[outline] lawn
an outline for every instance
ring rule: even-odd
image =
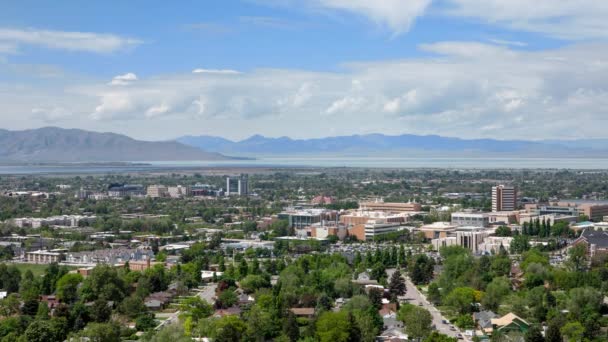
[[[20,271],[22,275],[28,270],[29,270],[33,273],[34,277],[38,277],[44,275],[46,270],[49,265],[47,264],[33,264],[19,263],[15,263],[11,265],[13,265],[17,267]],[[76,269],[76,267],[70,266],[66,266],[67,268],[71,270]]]

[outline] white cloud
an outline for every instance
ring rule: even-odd
[[[231,75],[240,74],[240,72],[235,70],[227,69],[209,69],[197,68],[192,71],[192,73],[197,74],[224,74]]]
[[[605,136],[606,119],[605,110],[608,106],[608,44],[574,45],[550,50],[528,51],[476,42],[439,42],[419,47],[434,55],[397,60],[345,64],[341,72],[319,72],[283,69],[259,69],[229,76],[219,73],[160,75],[138,79],[127,86],[108,87],[105,81],[65,80],[66,86],[54,84],[46,89],[43,83],[28,85],[0,82],[0,103],[4,103],[0,119],[8,129],[20,121],[19,113],[30,113],[33,104],[49,113],[56,107],[63,107],[66,113],[74,113],[62,120],[73,127],[118,130],[140,137],[154,139],[169,138],[183,134],[205,133],[243,137],[258,133],[274,136],[308,137],[369,132],[435,134],[469,138],[495,137],[495,128],[502,127],[502,138],[513,138],[596,137]],[[43,123],[42,112],[26,119]],[[130,125],[120,124],[129,119]]]
[[[138,78],[137,78],[136,74],[132,73],[125,73],[127,74],[119,75],[115,76],[112,80],[108,85],[115,86],[123,86],[128,85],[132,82],[137,81]]]
[[[87,32],[77,32],[57,31],[33,29],[22,29],[0,28],[0,42],[4,44],[8,43],[18,45],[23,44],[41,46],[48,48],[72,51],[81,51],[97,53],[111,53],[128,49],[143,43],[140,40],[111,34],[106,34]]]
[[[146,117],[151,118],[157,117],[167,113],[169,112],[171,108],[163,102],[162,104],[155,106],[150,107],[146,112]]]
[[[317,0],[321,6],[328,8],[343,10],[362,15],[372,20],[378,24],[386,26],[396,34],[400,34],[409,31],[416,18],[422,15],[430,4],[432,0],[339,0]]]
[[[37,107],[32,109],[31,112],[33,115],[34,119],[41,118],[45,122],[50,123],[54,123],[70,118],[73,114],[65,108],[61,106],[57,106],[53,107],[42,107],[44,108]]]
[[[532,3],[528,0],[445,0],[450,5],[447,11],[449,15],[472,18],[493,25],[497,25],[511,29],[520,30],[539,33],[562,39],[595,39],[608,37],[608,2],[595,0],[536,0]]]
[[[498,39],[492,38],[493,39],[488,39],[489,42],[500,45],[513,46],[520,47],[524,47],[528,45],[527,43],[519,41],[515,41],[502,39]]]
[[[330,104],[330,106],[326,108],[324,112],[327,114],[333,114],[347,112],[353,112],[359,110],[366,101],[363,97],[352,97],[348,96],[336,100]]]

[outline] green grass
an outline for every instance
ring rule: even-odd
[[[44,275],[49,265],[47,264],[31,264],[19,263],[15,263],[11,265],[13,265],[17,267],[20,271],[22,275],[28,270],[29,270],[33,273],[34,277],[38,277]],[[76,267],[69,266],[64,266],[66,267],[71,270],[76,269]]]

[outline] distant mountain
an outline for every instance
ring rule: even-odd
[[[139,141],[123,135],[111,133],[100,133],[76,129],[65,129],[53,127],[18,131],[0,130],[0,161],[5,162],[99,162],[132,161],[209,160],[231,159],[216,152],[209,152],[173,141],[169,142],[157,142]]]
[[[256,135],[241,141],[231,141],[223,138],[210,136],[186,136],[176,139],[181,143],[215,152],[236,155],[283,155],[306,154],[360,154],[371,153],[387,155],[401,155],[405,153],[415,155],[452,156],[456,155],[465,156],[487,156],[491,154],[499,156],[550,156],[555,157],[578,156],[608,156],[608,147],[601,149],[594,149],[586,145],[566,144],[559,141],[542,141],[538,142],[518,140],[473,139],[464,139],[431,135],[416,135],[408,134],[393,136],[378,134],[343,136],[312,139],[292,139],[287,137],[269,138],[260,135]]]

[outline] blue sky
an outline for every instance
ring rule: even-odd
[[[239,139],[258,133],[270,136],[314,137],[378,132],[388,134],[415,133],[467,137],[531,138],[569,138],[604,137],[607,69],[608,4],[590,0],[568,1],[537,0],[533,8],[525,0],[309,0],[259,0],[255,1],[113,1],[94,2],[68,1],[55,2],[23,1],[0,5],[0,99],[5,107],[0,113],[4,129],[24,129],[50,125],[117,132],[144,139],[169,139],[185,134],[207,134]],[[581,117],[592,123],[581,128]]]

